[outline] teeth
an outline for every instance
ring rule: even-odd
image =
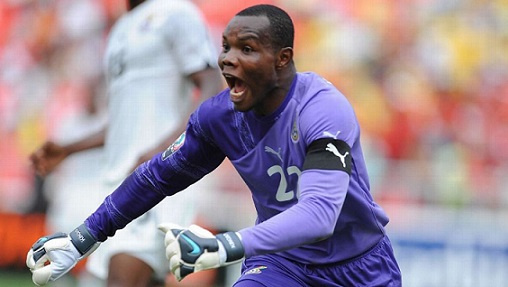
[[[230,95],[234,97],[238,97],[242,96],[245,91],[246,90],[244,90],[240,92],[235,92],[232,90],[230,90]]]

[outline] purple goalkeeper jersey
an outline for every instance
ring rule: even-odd
[[[386,214],[374,201],[370,193],[369,181],[360,143],[360,128],[351,105],[343,95],[330,83],[314,73],[297,73],[290,91],[281,106],[269,116],[258,117],[253,111],[245,112],[236,111],[229,97],[229,88],[205,102],[191,115],[186,132],[164,152],[142,165],[122,183],[86,221],[88,228],[98,240],[103,241],[132,220],[147,211],[167,196],[175,194],[215,169],[227,156],[251,191],[258,217],[255,225],[239,231],[244,245],[246,257],[269,253],[277,253],[289,259],[308,264],[325,264],[343,261],[360,255],[380,241],[385,235],[384,226],[389,222]],[[334,169],[303,168],[311,143],[329,138],[346,143],[348,152],[334,152],[343,168]]]

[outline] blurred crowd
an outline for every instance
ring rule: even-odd
[[[352,102],[363,129],[362,140],[371,176],[372,192],[380,203],[435,205],[457,208],[479,207],[495,210],[508,209],[508,48],[508,2],[501,0],[383,0],[377,1],[289,0],[256,1],[194,0],[203,10],[219,50],[222,29],[234,14],[247,5],[261,2],[281,5],[292,15],[296,26],[296,63],[299,71],[313,70],[321,74],[338,87]],[[41,198],[36,196],[37,182],[29,166],[28,155],[46,139],[54,137],[61,126],[78,114],[96,115],[105,112],[104,79],[102,72],[102,57],[106,36],[112,24],[125,7],[124,0],[0,0],[0,132],[0,212],[29,213]]]

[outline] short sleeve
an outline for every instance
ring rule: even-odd
[[[207,67],[216,67],[218,54],[212,43],[207,24],[199,9],[191,3],[184,1],[176,1],[171,10],[163,26],[163,32],[167,41],[171,48],[178,66],[184,74],[188,75],[206,68]]]

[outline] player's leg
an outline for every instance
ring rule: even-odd
[[[106,287],[106,280],[104,280],[96,276],[91,273],[86,269],[78,275],[76,287],[91,287],[89,286],[98,287]]]
[[[103,279],[107,287],[126,286],[155,286],[151,283],[156,279],[160,282],[159,286],[163,286],[164,277],[168,269],[168,264],[163,251],[163,235],[158,232],[154,216],[148,211],[146,214],[132,222],[123,229],[118,231],[115,235],[104,242],[95,252],[91,254],[87,263],[87,269],[90,273],[98,278]]]
[[[169,274],[166,278],[166,283],[165,287],[204,287],[221,286],[225,285],[216,285],[217,271],[216,269],[210,269],[191,274],[185,277],[185,279],[179,282],[176,279],[173,274]]]
[[[146,263],[140,259],[125,253],[120,253],[111,257],[110,262],[107,283],[107,287],[127,287],[146,286],[150,286],[153,272],[152,268]]]

